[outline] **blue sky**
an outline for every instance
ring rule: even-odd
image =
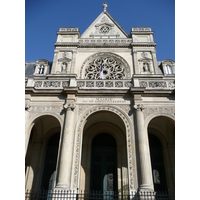
[[[76,0],[72,1],[66,0],[25,0],[25,61],[35,61],[42,58],[52,61],[53,60],[54,46],[54,42],[56,42],[57,36],[56,32],[58,31],[60,27],[79,27],[80,33],[81,35],[103,10],[103,0]],[[151,27],[154,32],[154,40],[157,44],[156,48],[157,54],[157,60],[160,61],[166,59],[170,59],[175,60],[175,1],[173,0],[106,0],[108,5],[107,10],[110,14],[129,35],[130,33],[131,27],[141,27],[146,26]]]

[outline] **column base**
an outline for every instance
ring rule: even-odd
[[[57,183],[55,187],[55,189],[69,190],[69,185],[61,183]]]
[[[153,186],[149,184],[142,184],[141,186],[140,184],[139,191],[154,191]]]

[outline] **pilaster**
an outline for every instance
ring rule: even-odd
[[[133,62],[134,66],[133,64],[134,68],[134,74],[139,74],[138,60],[137,55],[137,50],[133,50]]]
[[[153,63],[154,72],[155,74],[159,74],[157,61],[156,54],[156,50],[152,51],[151,51]]]

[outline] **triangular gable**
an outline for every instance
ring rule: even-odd
[[[128,35],[121,27],[111,16],[107,11],[105,11],[101,13],[95,20],[86,30],[81,36],[80,38],[126,38],[130,37]]]

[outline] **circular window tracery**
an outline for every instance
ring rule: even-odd
[[[101,33],[108,33],[109,32],[111,28],[108,26],[102,26],[99,31]]]
[[[122,58],[114,54],[110,53],[99,53],[101,54],[96,54],[93,56],[92,56],[84,63],[85,67],[85,71],[84,78],[87,79],[102,79],[102,77],[100,76],[101,68],[101,64],[102,66],[103,79],[120,79],[129,78],[129,71],[130,73],[129,67]]]

